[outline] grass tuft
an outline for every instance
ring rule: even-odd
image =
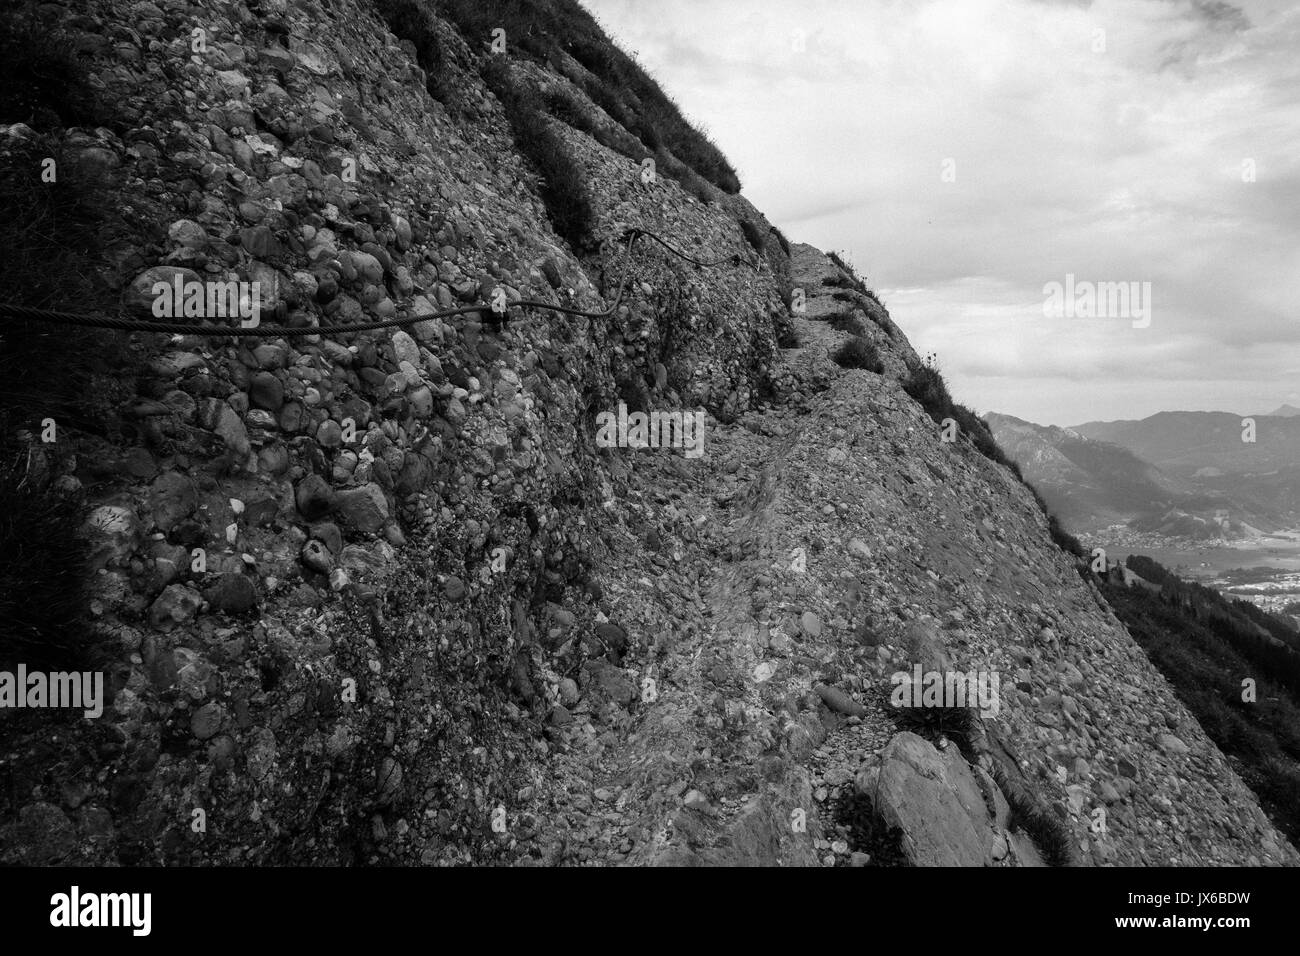
[[[833,360],[841,367],[863,369],[879,374],[883,373],[884,367],[877,351],[870,341],[860,336],[854,336],[843,343],[833,356]]]

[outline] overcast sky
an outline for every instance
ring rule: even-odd
[[[583,0],[620,43],[637,55],[691,118],[707,129],[741,173],[745,194],[794,240],[846,252],[920,352],[935,351],[956,398],[969,406],[1059,425],[1144,416],[1169,408],[1258,413],[1300,400],[1300,8],[1294,0],[1096,0]],[[1075,281],[1151,283],[1151,321],[1145,329],[1124,318],[1044,318],[1045,284]]]

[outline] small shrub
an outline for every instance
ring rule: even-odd
[[[999,761],[994,761],[992,777],[1007,800],[1011,814],[1009,824],[1011,830],[1019,829],[1030,837],[1047,865],[1055,867],[1070,866],[1077,862],[1074,841],[1065,821],[1042,802],[1028,787],[1021,776],[1010,775]]]
[[[761,226],[750,220],[741,220],[740,226],[746,240],[761,256],[764,252],[766,245],[766,235]]]
[[[865,295],[869,293],[864,281],[859,277],[856,271],[839,253],[832,251],[826,255],[844,274],[825,281],[826,285],[836,285],[857,291]]]
[[[823,285],[849,291],[837,293],[833,296],[842,301],[852,301],[851,292],[855,292],[870,299],[882,308],[886,308],[884,303],[873,290],[869,289],[863,280],[849,264],[837,252],[829,252],[828,257],[844,274],[831,277],[823,280]]]
[[[632,114],[632,125],[628,128],[650,151],[657,151],[665,148],[666,144],[654,126],[643,114]]]
[[[707,205],[713,203],[715,199],[713,187],[702,177],[692,171],[692,175],[683,183],[688,192],[695,196],[699,201]]]
[[[845,310],[826,316],[825,321],[838,331],[847,333],[854,336],[862,337],[866,336],[866,328],[858,314],[851,310]]]
[[[772,226],[769,231],[774,234],[783,253],[788,257],[791,255],[791,248],[787,238],[779,228]]]
[[[1086,557],[1088,553],[1078,538],[1066,531],[1060,523],[1056,515],[1049,511],[1044,503],[1043,510],[1048,515],[1049,533],[1052,539],[1060,549],[1080,558]]]
[[[834,354],[833,359],[840,367],[864,369],[878,374],[883,373],[884,367],[874,346],[866,339],[859,336],[854,336],[845,342]]]
[[[667,150],[661,147],[656,151],[655,156],[658,171],[677,182],[688,192],[705,204],[714,202],[714,188],[689,166],[677,159]]]
[[[903,384],[904,390],[923,407],[933,420],[940,422],[952,414],[953,402],[942,375],[936,366],[927,362],[918,365],[912,369],[907,380]]]
[[[945,737],[956,743],[963,751],[968,750],[973,721],[980,719],[972,708],[961,706],[901,706],[892,708],[894,718],[900,730],[910,731],[936,743],[940,737]]]

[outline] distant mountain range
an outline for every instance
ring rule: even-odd
[[[1300,467],[1300,412],[1285,404],[1276,414],[1251,416],[1254,426],[1254,441],[1244,441],[1243,415],[1223,412],[1161,412],[1138,421],[1089,422],[1070,429],[1087,438],[1118,444],[1170,474],[1201,477],[1220,474],[1251,475]]]
[[[1255,441],[1243,441],[1243,415],[1219,412],[1162,412],[1138,421],[1091,422],[1071,428],[1040,425],[992,412],[985,417],[998,443],[1022,469],[1066,527],[1075,532],[1095,531],[1116,524],[1127,524],[1135,530],[1200,540],[1241,538],[1300,525],[1300,410],[1286,404],[1271,414],[1253,416]]]

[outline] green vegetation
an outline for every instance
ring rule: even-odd
[[[1182,581],[1148,557],[1132,556],[1126,562],[1131,571],[1160,587],[1159,592],[1102,581],[1101,588],[1106,600],[1216,745],[1233,760],[1234,766],[1259,798],[1262,807],[1292,842],[1300,840],[1300,636],[1288,623],[1242,601],[1230,601],[1208,588]],[[1244,701],[1243,680],[1255,681],[1255,701]]]

